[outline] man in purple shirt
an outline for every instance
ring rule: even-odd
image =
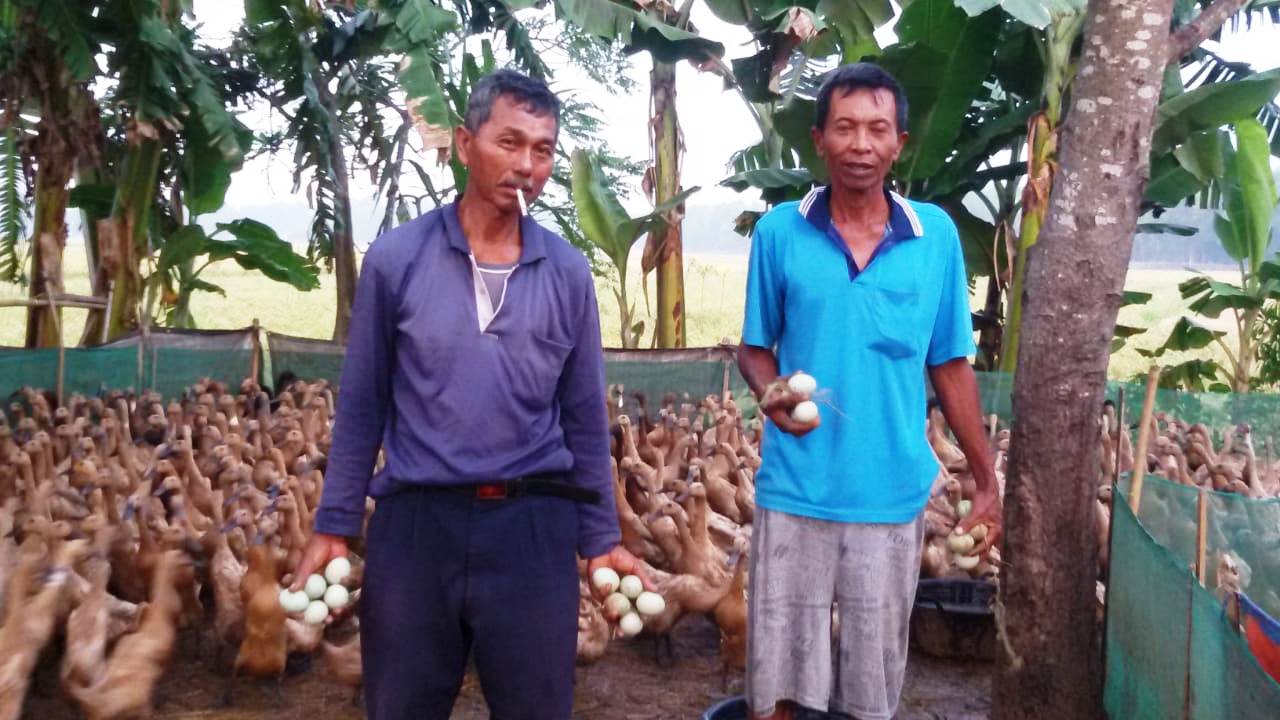
[[[530,201],[540,193],[553,170],[559,102],[544,83],[504,69],[479,81],[471,94],[464,125],[454,134],[459,157],[470,173],[462,198],[388,232],[370,245],[358,284],[323,495],[310,541],[295,573],[294,587],[347,550],[346,538],[361,534],[367,494],[377,500],[369,525],[360,613],[364,676],[369,717],[376,719],[448,719],[471,654],[494,718],[565,719],[571,714],[579,590],[577,555],[590,559],[589,572],[607,565],[622,573],[638,571],[636,560],[621,545],[612,491],[599,320],[591,272],[583,254],[521,212],[519,192]],[[373,473],[380,447],[386,463]]]

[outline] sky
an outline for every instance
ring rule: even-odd
[[[686,63],[679,64],[677,84],[677,107],[684,136],[683,185],[704,188],[690,199],[690,206],[743,202],[743,209],[759,204],[717,184],[729,174],[726,164],[733,152],[759,141],[759,131],[737,93],[723,90],[723,81],[714,75],[701,73]],[[648,75],[651,66],[646,53],[633,57],[629,74],[637,81],[637,92],[627,95],[609,95],[571,68],[554,69],[556,89],[586,89],[600,109],[607,126],[603,135],[614,151],[644,162],[649,157],[647,126],[649,104]],[[276,158],[259,157],[234,176],[225,207],[213,220],[250,216],[273,225],[273,218],[302,218],[309,212],[304,191],[292,193],[292,155],[287,152]],[[1263,24],[1248,32],[1224,33],[1221,44],[1209,42],[1207,46],[1229,60],[1248,62],[1258,71],[1280,67],[1280,44],[1276,43],[1277,27]],[[243,23],[243,4],[235,0],[195,0],[194,11],[202,33],[212,44],[219,44]],[[725,43],[727,59],[749,56],[755,52],[747,29],[718,21],[700,2],[694,5],[692,21],[702,34]],[[379,219],[375,216],[374,189],[366,175],[357,174],[352,182],[356,244],[362,251],[372,239]],[[639,212],[645,208],[637,182],[628,210]],[[891,23],[876,34],[882,46],[894,41]],[[259,131],[264,119],[250,117],[245,121]],[[289,237],[295,243],[303,238]]]

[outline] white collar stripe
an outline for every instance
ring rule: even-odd
[[[823,186],[817,186],[808,192],[802,201],[799,209],[802,215],[807,215],[810,211],[814,202],[821,194],[823,190]]]
[[[907,217],[911,224],[912,229],[916,236],[924,236],[922,224],[915,210],[906,199],[897,193],[890,191],[891,196]]]

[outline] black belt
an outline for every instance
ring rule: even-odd
[[[440,489],[484,500],[498,500],[515,498],[523,496],[542,496],[562,498],[580,502],[594,504],[600,502],[601,496],[598,491],[565,482],[562,475],[548,474],[526,476],[512,480],[462,485],[436,486]]]

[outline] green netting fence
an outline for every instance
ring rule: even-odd
[[[336,343],[263,331],[264,343],[257,343],[255,327],[229,331],[192,331],[158,330],[133,335],[99,348],[69,348],[63,351],[63,392],[93,394],[105,389],[153,389],[170,398],[203,376],[233,385],[256,371],[266,384],[273,386],[287,374],[307,380],[325,379],[336,385],[340,380],[345,347]],[[733,346],[670,350],[605,350],[606,376],[615,393],[620,392],[628,408],[635,408],[634,392],[643,392],[655,409],[667,393],[674,392],[695,402],[707,395],[731,391],[745,411],[751,412],[755,406],[745,381],[738,372]],[[7,395],[23,385],[53,390],[58,384],[60,350],[0,349],[0,393]]]
[[[1193,488],[1148,475],[1144,483],[1137,517],[1125,501],[1115,502],[1107,606],[1105,706],[1112,720],[1157,720],[1180,719],[1262,720],[1280,718],[1280,685],[1263,671],[1214,590],[1202,587],[1194,572],[1198,558],[1197,524],[1200,492]],[[1206,585],[1215,588],[1215,569],[1221,553],[1230,552],[1239,560],[1243,590],[1270,613],[1280,613],[1280,500],[1252,500],[1236,495],[1206,492]],[[1128,497],[1128,482],[1123,483],[1121,497]]]
[[[176,396],[199,378],[205,377],[235,385],[255,371],[256,343],[253,328],[225,331],[179,331],[160,329],[130,335],[101,347],[31,350],[0,347],[0,391],[6,396],[19,388],[27,386],[54,391],[60,387],[65,394],[78,393],[90,395],[113,389],[153,389],[168,397]]]
[[[1273,393],[1197,393],[1166,389],[1159,389],[1156,395],[1154,411],[1166,413],[1190,422],[1200,422],[1215,428],[1242,423],[1250,424],[1255,437],[1280,437],[1280,395]],[[984,411],[1009,420],[1012,416],[1012,401],[1013,379],[1011,375],[999,373],[978,373],[978,384]],[[1124,390],[1130,423],[1136,423],[1136,415],[1145,395],[1145,388],[1141,383],[1131,382],[1107,381],[1106,397],[1114,401],[1118,398],[1120,389]]]
[[[202,376],[234,384],[257,368],[266,384],[271,385],[286,371],[300,378],[339,381],[345,348],[337,343],[270,332],[259,333],[255,327],[225,331],[185,331],[156,329],[131,336],[99,348],[69,348],[64,351],[62,372],[65,392],[95,393],[104,388],[149,388],[171,397]],[[635,406],[630,394],[637,390],[645,392],[654,408],[668,391],[697,399],[729,389],[748,413],[753,409],[749,391],[737,369],[732,346],[673,350],[605,350],[606,372],[610,384],[620,385],[629,406]],[[1280,395],[1268,393],[1237,394],[1201,393],[1159,390],[1156,399],[1156,411],[1219,428],[1227,424],[1250,423],[1256,437],[1280,436]],[[0,391],[6,394],[25,385],[55,389],[58,376],[58,350],[0,349]],[[984,412],[1011,418],[1012,376],[998,373],[978,373],[978,381]],[[1106,396],[1114,400],[1123,387],[1130,407],[1135,409],[1143,396],[1143,388],[1136,383],[1108,382]]]

